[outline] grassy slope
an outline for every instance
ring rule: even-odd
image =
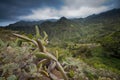
[[[66,66],[72,65],[73,67],[72,69],[70,68],[68,68],[69,70],[65,70],[70,72],[69,75],[73,77],[74,76],[81,73],[79,71],[76,73],[74,72],[74,67],[76,67],[76,65],[79,65],[80,67],[77,69],[83,69],[84,67],[88,67],[88,69],[86,68],[87,71],[82,70],[82,72],[90,78],[92,78],[91,80],[97,76],[97,80],[99,77],[99,76],[112,78],[117,76],[117,78],[119,78],[120,72],[120,63],[119,65],[120,60],[115,58],[108,57],[104,57],[103,54],[103,49],[99,46],[94,47],[94,45],[87,45],[88,43],[90,44],[98,42],[104,35],[107,35],[115,31],[116,31],[120,30],[120,20],[119,16],[115,17],[105,17],[104,19],[103,14],[102,16],[95,18],[87,18],[81,22],[74,20],[73,21],[64,19],[65,20],[59,20],[59,21],[54,23],[52,22],[47,22],[41,25],[41,30],[43,30],[47,32],[49,36],[50,43],[49,47],[48,45],[50,51],[53,51],[58,50],[59,52],[61,62],[65,63]],[[4,33],[0,31],[2,37],[0,38],[8,39],[9,31]],[[4,34],[8,36],[7,37],[3,36]],[[86,44],[83,46],[82,42],[83,43]],[[86,65],[82,66],[80,65],[84,64]],[[68,62],[71,60],[71,63]],[[73,71],[68,71],[71,70],[69,69],[73,70]],[[75,58],[71,57],[72,56],[74,56],[74,57]],[[81,46],[82,43],[82,47]],[[77,55],[75,56],[73,55]],[[24,31],[24,28],[23,29]],[[84,63],[85,62],[87,63]],[[92,69],[91,68],[92,66]],[[90,69],[90,72],[89,70]],[[92,70],[92,73],[91,71]],[[97,74],[99,75],[96,75]]]

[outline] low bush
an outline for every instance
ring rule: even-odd
[[[104,54],[105,56],[109,56],[113,57],[118,58],[120,59],[120,31],[117,31],[115,32],[105,36],[101,41],[101,44],[104,50]]]

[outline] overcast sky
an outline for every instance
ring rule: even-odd
[[[120,8],[120,0],[0,0],[0,26],[3,25],[8,25],[9,23],[13,23],[20,20],[35,20],[52,19],[58,19],[63,16],[67,17],[68,18],[79,18],[88,16],[93,14],[97,14],[114,8]]]

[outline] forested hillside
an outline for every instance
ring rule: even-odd
[[[105,12],[100,14],[94,15],[89,16],[85,18],[75,19],[68,19],[64,17],[63,17],[58,20],[54,22],[55,21],[45,21],[38,24],[37,22],[37,24],[39,27],[41,31],[46,31],[49,35],[50,40],[57,40],[59,41],[64,40],[62,41],[68,40],[72,40],[74,43],[74,41],[79,43],[79,42],[81,43],[94,41],[100,37],[105,36],[103,35],[109,34],[115,31],[119,31],[120,29],[119,24],[120,26],[120,9],[113,9],[113,10]],[[26,33],[30,33],[34,34],[35,33],[35,29],[34,28],[35,24],[30,26],[30,24],[28,25],[24,25],[26,24],[21,22],[20,25],[16,23],[17,24],[14,24],[7,26],[8,29],[21,31]]]
[[[32,22],[20,21],[0,29],[0,61],[1,59],[0,66],[0,80],[55,80],[119,80],[120,78],[120,23],[120,9],[114,9],[109,11],[98,14],[96,14],[89,16],[85,18],[81,18],[69,19],[65,17],[61,17],[60,19],[56,20],[51,20],[36,22]]]

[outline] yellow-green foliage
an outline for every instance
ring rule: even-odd
[[[104,53],[106,53],[103,55],[108,56],[114,57],[119,59],[120,57],[120,38],[119,40],[120,36],[120,31],[117,31],[112,33],[108,35],[107,35],[101,40],[101,44],[104,49]]]
[[[56,80],[58,80],[59,78],[59,77],[54,75],[51,71],[54,70],[57,67],[57,69],[61,72],[61,74],[63,76],[64,80],[68,80],[66,73],[64,71],[63,67],[61,66],[61,64],[59,63],[59,61],[58,61],[58,52],[56,52],[56,56],[48,52],[46,49],[45,45],[47,44],[47,41],[48,39],[47,38],[49,37],[47,36],[46,32],[43,32],[44,33],[44,37],[42,37],[39,33],[41,32],[39,32],[39,28],[36,26],[36,35],[35,38],[32,39],[24,35],[15,34],[14,32],[13,35],[19,38],[25,40],[26,42],[23,43],[20,43],[20,45],[19,46],[17,45],[16,49],[17,48],[18,51],[19,49],[22,51],[19,51],[20,54],[23,54],[24,53],[25,54],[22,60],[20,60],[21,61],[17,60],[14,62],[19,61],[20,62],[24,61],[23,63],[25,63],[21,65],[25,67],[25,69],[24,68],[23,69],[20,67],[20,71],[22,71],[24,76],[27,75],[26,78],[31,78],[32,75],[32,78],[40,78],[41,77],[41,73],[44,73],[44,75],[47,75],[48,77]],[[10,53],[14,53],[15,52],[14,48],[12,49],[11,45],[9,44],[9,46],[7,48],[8,48],[8,50],[11,50],[9,51]],[[29,57],[32,57],[32,62],[29,63],[24,61],[24,57],[25,57],[25,60],[28,60]],[[27,42],[30,42],[33,43],[36,46],[34,50],[32,50],[33,47],[32,46],[31,44],[27,44]],[[19,40],[15,41],[17,44],[19,43]],[[29,55],[25,56],[27,52],[29,53]],[[12,45],[16,46],[16,44],[13,43]],[[5,74],[4,68],[2,68],[2,71],[4,71]],[[39,68],[39,66],[38,65],[43,65]],[[16,58],[16,56],[13,59],[15,59]],[[18,78],[22,78],[20,76]],[[27,47],[28,49],[25,48]],[[18,49],[17,47],[19,47]],[[26,50],[28,51],[26,52]],[[9,58],[11,58],[10,56]],[[44,65],[43,63],[45,63]],[[20,55],[19,55],[18,58]],[[46,61],[46,62],[43,61]],[[28,47],[28,46],[30,46]],[[18,64],[20,66],[20,65]],[[28,65],[30,65],[28,66]],[[27,71],[26,70],[27,69]],[[26,74],[24,75],[24,74]],[[21,49],[22,49],[22,50]],[[23,56],[23,55],[22,55]],[[21,59],[21,58],[20,58]],[[17,62],[18,63],[18,62]],[[14,71],[13,71],[14,72]],[[39,74],[40,74],[40,75]]]
[[[7,41],[14,40],[15,40],[15,37],[11,34],[14,32],[16,31],[14,31],[3,29],[0,28],[0,39],[1,39],[7,42]]]
[[[49,50],[52,54],[53,52],[53,55],[57,56],[58,60],[60,60],[60,61],[65,59],[65,57],[67,57],[71,56],[71,55],[68,49],[66,49],[58,47],[50,47],[52,46],[48,47],[48,52]]]
[[[115,63],[120,61],[119,60],[113,59],[115,61],[109,61],[109,60],[105,58],[105,59],[100,57],[99,52],[101,53],[101,50],[95,48],[101,46],[98,44],[82,44],[68,43],[60,45],[55,45],[51,43],[50,47],[46,44],[48,44],[48,36],[45,31],[44,33],[43,31],[43,36],[40,35],[39,29],[36,25],[36,33],[35,37],[30,35],[30,36],[15,34],[14,35],[18,37],[15,41],[5,42],[4,43],[1,39],[0,42],[0,80],[26,80],[31,79],[38,80],[44,80],[44,77],[47,78],[55,80],[59,80],[59,76],[56,76],[54,72],[56,69],[58,74],[60,72],[62,76],[62,80],[64,77],[64,80],[68,80],[67,76],[68,76],[70,80],[84,80],[88,79],[93,80],[111,80],[118,79],[119,74],[115,74],[117,73],[120,73],[119,71],[119,63],[116,65],[112,65],[113,64],[117,64]],[[73,55],[79,56],[81,57],[72,57]],[[46,45],[47,45],[47,49],[46,50]],[[111,68],[110,66],[111,64],[112,66]],[[114,68],[118,67],[117,69]],[[58,62],[60,61],[61,63]]]
[[[71,69],[68,75],[73,78],[75,76],[75,72],[72,70]]]

